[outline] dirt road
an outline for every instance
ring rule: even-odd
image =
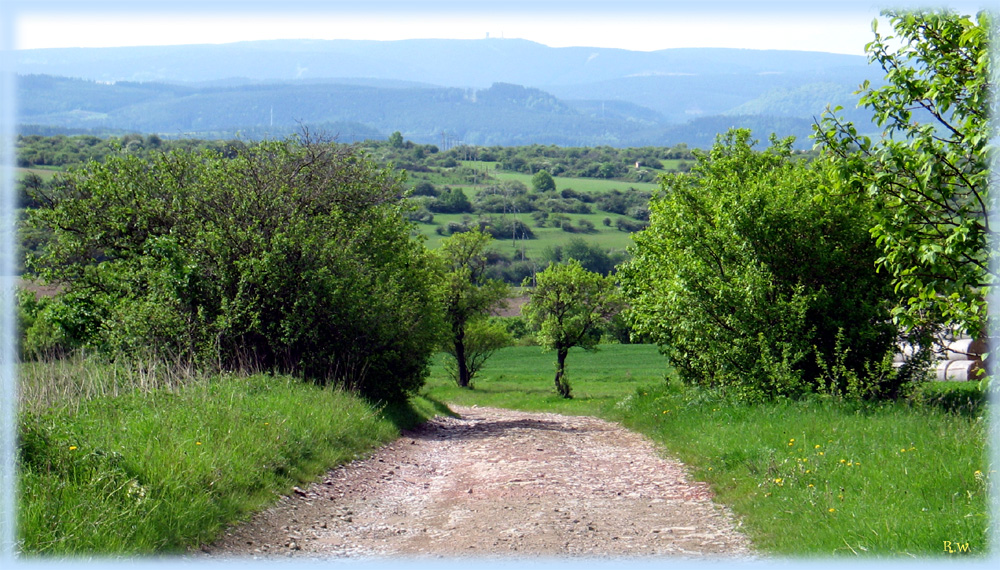
[[[593,418],[519,412],[497,409],[456,407],[461,418],[436,418],[369,457],[331,471],[321,482],[287,497],[199,554],[213,558],[357,558],[466,557],[489,558],[532,557],[644,557],[657,556],[754,558],[748,540],[735,528],[733,516],[713,502],[706,484],[689,481],[680,462],[661,458],[648,440],[615,424]]]

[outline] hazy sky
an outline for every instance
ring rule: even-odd
[[[590,1],[571,0],[498,1],[492,0],[374,1],[299,0],[283,1],[228,0],[176,1],[148,0],[72,2],[64,0],[14,1],[13,47],[20,49],[55,47],[84,47],[216,43],[263,39],[361,39],[452,38],[475,39],[487,37],[524,38],[554,47],[574,46],[613,47],[644,51],[678,47],[734,47],[758,49],[790,49],[862,54],[864,44],[872,39],[870,23],[878,14],[878,4],[871,1],[835,1],[705,2],[660,0]]]

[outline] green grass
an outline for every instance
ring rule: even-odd
[[[471,391],[453,387],[437,365],[424,393],[449,403],[598,416],[617,421],[652,438],[690,467],[696,479],[710,482],[718,501],[732,507],[756,547],[766,554],[799,557],[861,556],[865,557],[946,556],[945,543],[967,545],[972,555],[985,555],[987,542],[987,475],[985,405],[981,390],[973,383],[929,383],[912,400],[879,404],[858,404],[827,398],[753,405],[735,402],[708,392],[657,379],[670,369],[652,346],[605,345],[595,354],[573,352],[567,362],[575,399],[567,401],[556,396],[553,385],[554,356],[535,347],[506,348],[489,361]]]
[[[620,231],[614,225],[617,219],[623,216],[601,212],[593,214],[565,214],[575,226],[580,218],[588,220],[594,225],[595,232],[589,233],[575,233],[567,232],[558,227],[536,227],[530,214],[518,214],[516,217],[529,226],[537,238],[529,240],[518,240],[516,250],[511,240],[495,240],[493,249],[510,255],[519,254],[520,248],[524,248],[526,256],[537,260],[545,248],[560,245],[566,245],[573,237],[585,239],[588,244],[596,244],[608,250],[624,250],[632,244],[631,233]],[[436,248],[444,237],[436,233],[437,226],[445,226],[452,221],[461,222],[464,214],[434,214],[434,224],[416,224],[416,230],[427,238],[426,244],[430,248]],[[607,217],[613,222],[610,227],[604,226],[602,220]],[[474,220],[478,216],[470,215]]]
[[[624,192],[632,188],[638,190],[653,191],[659,189],[659,184],[608,179],[586,178],[576,178],[553,176],[557,192],[569,188],[578,192],[593,193],[602,193],[616,189]],[[500,180],[513,180],[521,182],[530,189],[532,185],[532,179],[533,175],[521,173],[502,171],[491,171],[491,175]]]
[[[18,180],[22,180],[30,173],[36,174],[41,178],[46,181],[50,180],[52,178],[58,173],[62,171],[62,169],[51,167],[36,167],[27,168],[23,167],[17,167],[15,173]]]
[[[661,381],[668,369],[666,360],[653,345],[601,345],[597,352],[588,352],[578,348],[571,349],[566,362],[566,368],[574,398],[568,401],[555,393],[554,382],[556,358],[554,352],[543,352],[538,346],[512,347],[498,351],[474,380],[474,390],[459,388],[447,375],[444,365],[447,354],[438,354],[432,366],[430,377],[422,393],[434,400],[444,401],[450,404],[490,406],[563,413],[574,415],[598,415],[638,387]]]
[[[19,419],[18,504],[18,552],[27,555],[138,555],[176,553],[212,540],[227,526],[273,503],[279,495],[288,493],[293,485],[308,483],[335,465],[351,460],[398,436],[399,430],[447,409],[425,398],[416,398],[411,405],[379,409],[346,392],[316,387],[291,378],[261,375],[250,377],[223,377],[187,382],[181,386],[134,390],[114,396],[101,395],[70,405],[60,405],[39,413],[24,412]]]

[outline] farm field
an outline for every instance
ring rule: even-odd
[[[558,227],[546,227],[540,228],[533,225],[534,221],[529,214],[511,214],[515,219],[519,219],[530,227],[537,239],[517,240],[516,248],[511,240],[496,240],[492,249],[509,255],[519,255],[523,247],[526,256],[536,260],[546,248],[567,244],[574,238],[581,238],[593,245],[599,245],[605,249],[623,251],[632,244],[631,234],[617,229],[614,224],[617,219],[627,217],[602,212],[593,214],[565,214],[575,226],[580,219],[591,221],[594,226],[594,233],[573,233],[567,232]],[[427,238],[427,247],[435,249],[445,236],[436,233],[436,227],[446,226],[450,222],[461,222],[465,214],[434,214],[434,224],[416,224],[415,229]],[[611,226],[603,226],[603,218],[611,218]]]
[[[15,175],[18,180],[22,180],[29,174],[33,174],[37,175],[46,181],[47,181],[54,177],[62,169],[54,168],[32,167],[31,168],[17,167],[15,170]]]

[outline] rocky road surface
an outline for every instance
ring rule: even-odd
[[[753,559],[753,549],[728,511],[712,502],[707,484],[691,481],[679,461],[662,458],[649,440],[618,425],[593,418],[482,408],[455,407],[461,418],[438,417],[369,456],[331,471],[319,482],[280,500],[275,506],[229,532],[216,544],[205,546],[197,556],[213,558],[396,559],[431,557],[497,559],[539,557],[637,558],[660,557]]]

